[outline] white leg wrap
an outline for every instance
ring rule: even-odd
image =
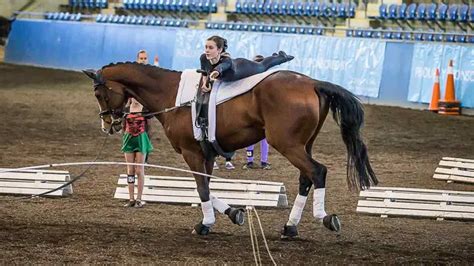
[[[318,220],[322,220],[327,214],[324,209],[325,199],[325,188],[317,188],[319,189],[314,189],[313,200],[313,216]]]
[[[212,205],[219,213],[223,214],[230,206],[215,196],[214,195],[210,195],[211,200],[212,204]]]
[[[215,222],[215,218],[214,211],[211,200],[205,202],[201,202],[201,207],[203,215],[203,219],[202,224],[209,227],[213,225]]]
[[[294,202],[294,204],[290,213],[289,219],[287,223],[288,226],[297,226],[300,221],[302,214],[304,208],[307,200],[307,196],[303,196],[298,194]]]

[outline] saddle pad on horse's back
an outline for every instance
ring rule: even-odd
[[[265,72],[232,82],[224,82],[216,81],[213,86],[213,89],[217,89],[217,93],[216,104],[220,104],[250,90],[268,76],[283,69],[272,69]],[[179,85],[175,106],[179,106],[194,99],[201,75],[192,69],[187,69],[182,72],[181,79]]]
[[[265,78],[274,73],[282,69],[273,69],[265,72],[232,82],[222,82],[218,81],[214,82],[209,102],[208,119],[208,140],[211,142],[215,141],[216,121],[216,105],[217,105],[233,98],[250,90]],[[196,70],[184,70],[181,76],[175,105],[179,106],[193,100],[196,94],[201,74],[197,73]],[[196,119],[196,105],[194,101],[191,106],[193,129],[193,134],[196,140],[200,141],[204,139],[201,131],[194,122]]]

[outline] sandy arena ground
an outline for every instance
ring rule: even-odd
[[[123,202],[113,198],[118,175],[125,172],[124,167],[93,167],[82,179],[75,183],[73,196],[59,199],[44,198],[32,200],[21,200],[13,196],[0,196],[0,264],[103,263],[135,264],[140,263],[181,264],[254,264],[248,225],[236,227],[224,216],[218,215],[216,224],[211,234],[203,237],[191,234],[191,229],[201,218],[201,209],[183,205],[149,204],[144,209],[126,209],[122,207]],[[281,241],[279,231],[287,220],[290,209],[261,209],[259,212],[272,254],[278,264],[322,264],[415,263],[470,264],[474,262],[474,227],[472,222],[406,218],[384,218],[356,214],[357,193],[347,192],[345,166],[346,151],[336,124],[329,117],[314,147],[315,158],[328,167],[326,211],[339,214],[343,225],[343,232],[337,237],[312,219],[311,203],[307,205],[299,228],[301,239],[296,241]],[[90,80],[82,73],[0,64],[0,110],[2,121],[0,132],[0,167],[20,167],[50,163],[88,161],[93,161],[106,136],[99,131],[98,109]],[[432,179],[434,170],[442,156],[474,158],[474,117],[445,117],[427,112],[390,107],[366,106],[366,122],[364,134],[372,164],[382,186],[391,186],[473,191],[474,186],[467,184],[450,184]],[[273,170],[242,170],[246,152],[239,150],[234,161],[237,167],[234,171],[219,170],[214,173],[223,177],[280,181],[285,183],[291,204],[297,194],[298,172],[289,162],[274,150],[269,153]],[[153,141],[156,150],[151,154],[150,163],[186,168],[183,158],[174,152],[163,133],[160,125],[155,122]],[[111,136],[100,156],[100,161],[124,161],[120,149],[120,136]],[[163,174],[180,175],[180,173],[148,170],[149,174]],[[263,264],[272,263],[261,245]],[[83,171],[83,167],[65,168],[75,175]]]

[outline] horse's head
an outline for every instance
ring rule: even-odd
[[[125,86],[122,84],[117,82],[105,80],[102,75],[101,70],[97,71],[93,70],[83,70],[84,73],[94,81],[94,93],[99,105],[100,111],[99,115],[102,121],[102,132],[109,134],[113,134],[121,131],[123,126],[122,121],[124,114],[124,108],[128,98],[125,91]]]

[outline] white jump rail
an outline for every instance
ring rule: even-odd
[[[435,171],[433,178],[441,180],[445,180],[449,183],[456,182],[461,182],[474,184],[474,160],[458,158],[447,157],[443,157]]]
[[[211,179],[210,186],[211,193],[230,205],[245,206],[276,207],[287,207],[288,203],[285,186],[280,182],[228,179]],[[149,202],[177,203],[194,205],[200,203],[195,181],[193,177],[152,176],[148,175],[145,178],[145,182],[142,200]],[[117,188],[114,197],[120,199],[128,199],[127,175],[120,175]]]
[[[370,189],[360,192],[360,200],[358,201],[357,212],[360,213],[380,215],[381,217],[398,216],[433,217],[438,220],[449,219],[474,220],[474,192],[423,189],[409,188],[383,187],[371,187]]]
[[[48,170],[16,170],[8,168],[0,168],[0,194],[32,195],[40,194],[56,188],[71,180],[70,179],[70,175],[68,171]],[[73,193],[72,184],[61,189],[44,196],[58,197],[71,195]]]

